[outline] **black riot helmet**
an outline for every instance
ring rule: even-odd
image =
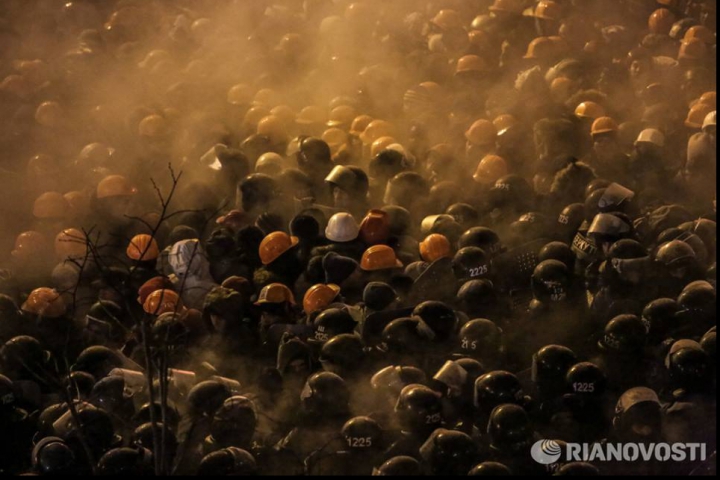
[[[501,248],[500,238],[496,232],[486,227],[474,227],[465,232],[461,237],[458,243],[459,250],[468,247],[475,247],[480,248],[492,257],[500,252],[502,247]]]
[[[313,137],[306,137],[300,141],[300,149],[297,155],[297,159],[298,165],[303,171],[310,170],[317,167],[325,167],[332,164],[332,156],[330,148],[327,143],[320,139]]]
[[[562,302],[567,298],[567,294],[570,283],[570,277],[567,266],[562,262],[555,260],[546,260],[537,265],[532,276],[532,289],[535,299],[546,303],[553,302]]]
[[[373,472],[373,476],[419,476],[423,475],[423,470],[419,462],[415,458],[407,456],[397,456],[392,458],[391,458],[384,463]]]
[[[101,475],[136,476],[148,476],[154,474],[154,467],[152,457],[152,452],[142,447],[134,448],[116,448],[109,451],[99,459],[98,470]]]
[[[514,404],[503,404],[495,408],[491,414],[487,429],[493,447],[503,452],[511,454],[517,454],[526,448],[530,447],[533,433],[528,415],[522,407]]]
[[[402,430],[419,434],[431,432],[442,425],[443,421],[442,406],[442,402],[440,394],[426,386],[414,384],[403,388],[398,398],[395,408],[395,413],[399,424]]]
[[[276,181],[272,177],[262,174],[254,174],[248,176],[239,183],[238,188],[239,189],[240,205],[243,211],[248,212],[256,210],[266,210],[268,205],[276,198],[278,189]]]
[[[420,448],[420,454],[433,475],[454,476],[465,475],[476,461],[478,454],[478,448],[471,438],[466,433],[441,428],[434,431]]]
[[[539,391],[545,394],[554,394],[558,395],[563,393],[565,378],[568,371],[577,361],[577,357],[573,351],[566,347],[558,345],[547,345],[539,350],[533,357],[532,379]]]
[[[675,300],[668,298],[660,298],[654,300],[647,304],[643,310],[641,318],[647,329],[649,341],[653,344],[657,344],[668,338],[679,325],[677,314],[681,308]]]
[[[484,319],[475,319],[466,323],[460,330],[458,337],[458,352],[472,357],[481,359],[486,358],[492,359],[497,356],[503,348],[503,332],[495,323],[490,320]]]
[[[335,308],[331,308],[324,311],[316,317],[314,322],[315,332],[315,340],[324,342],[338,335],[353,333],[357,322],[353,318],[347,310]]]
[[[32,454],[32,465],[34,470],[41,475],[53,475],[74,474],[76,466],[76,459],[72,450],[61,438],[55,437],[45,437],[38,442],[33,449]]]
[[[348,420],[341,429],[341,435],[345,441],[347,449],[352,450],[362,451],[373,448],[377,449],[382,447],[381,443],[383,435],[383,431],[376,421],[369,417],[363,416],[359,416]]]
[[[300,395],[303,408],[308,412],[321,415],[326,414],[338,414],[347,412],[350,395],[348,388],[344,380],[337,375],[329,372],[321,372],[313,375],[308,379],[303,390]]]
[[[257,421],[254,405],[252,401],[242,396],[234,396],[225,400],[215,413],[210,429],[213,440],[219,444],[224,446],[249,447],[254,434]]]
[[[208,380],[199,383],[192,387],[188,394],[187,400],[191,414],[198,416],[206,416],[211,417],[222,406],[225,401],[232,396],[232,393],[227,385],[216,380]]]
[[[473,467],[468,474],[468,476],[489,476],[493,477],[498,476],[509,476],[512,474],[509,468],[505,465],[501,463],[488,461],[489,462],[484,462]]]
[[[576,255],[568,244],[556,241],[557,242],[551,242],[545,245],[540,251],[538,255],[538,261],[542,263],[547,260],[555,260],[564,264],[567,268],[568,272],[572,272],[575,267],[575,263],[577,259]]]
[[[582,362],[574,365],[569,369],[565,377],[567,391],[575,395],[583,398],[587,397],[602,398],[606,390],[607,384],[607,378],[604,372],[595,364],[588,362]]]
[[[476,279],[488,278],[491,274],[491,262],[489,257],[482,248],[474,247],[466,247],[458,251],[455,255],[452,261],[452,266],[455,277],[459,280],[464,282]]]
[[[526,400],[522,387],[517,377],[510,372],[497,370],[486,374],[478,378],[475,383],[474,400],[475,407],[482,413],[487,415],[496,407],[502,404],[509,403],[520,404],[525,402]]]
[[[710,359],[699,343],[689,340],[681,340],[673,344],[665,360],[666,367],[674,386],[693,392],[707,389],[711,383],[713,374]]]
[[[322,346],[319,359],[324,369],[331,372],[341,375],[356,370],[362,366],[362,361],[365,355],[364,346],[363,342],[357,335],[349,334],[341,334],[330,339]]]
[[[252,476],[257,474],[257,467],[255,459],[250,453],[245,450],[234,447],[229,447],[210,453],[203,458],[200,464],[197,474],[200,476]]]
[[[599,341],[600,347],[609,352],[613,352],[621,354],[636,354],[641,353],[647,342],[647,331],[644,323],[638,316],[625,314],[614,317],[606,326],[603,338]]]
[[[419,329],[420,320],[413,318],[400,318],[392,321],[383,329],[381,337],[384,345],[389,353],[406,354],[417,353],[423,350],[426,345],[427,339],[421,333]]]
[[[485,279],[479,280],[472,280],[465,283],[457,293],[457,297],[459,309],[471,317],[483,317],[492,316],[497,305],[498,297],[493,283],[489,280]]]
[[[97,379],[101,379],[108,375],[114,368],[122,368],[124,364],[123,360],[120,354],[106,347],[95,345],[87,348],[81,352],[72,368],[73,371],[83,371],[91,374]]]
[[[442,302],[432,301],[422,303],[415,308],[412,315],[418,318],[432,330],[433,336],[432,341],[441,342],[447,340],[455,330],[457,322],[457,316],[451,307]]]

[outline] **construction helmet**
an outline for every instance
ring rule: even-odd
[[[321,139],[326,143],[327,143],[331,150],[331,152],[337,152],[339,148],[347,143],[348,139],[348,134],[343,130],[339,128],[329,128],[322,133]]]
[[[45,254],[48,246],[46,237],[42,233],[34,231],[27,231],[20,234],[16,237],[15,246],[11,253],[12,256],[19,259],[25,259],[36,258]]]
[[[263,265],[269,265],[286,252],[297,245],[300,240],[296,237],[287,235],[286,233],[278,231],[271,233],[264,238],[261,243],[259,249],[259,255]]]
[[[384,210],[371,210],[363,220],[360,226],[360,239],[367,245],[373,246],[386,242],[390,235],[390,230],[391,228],[389,216]]]
[[[716,107],[716,92],[714,91],[710,91],[702,94],[699,99],[697,103],[702,103],[711,106],[714,110]]]
[[[499,135],[503,134],[507,129],[516,125],[519,123],[516,117],[510,114],[501,114],[495,118],[492,122],[496,129],[498,134]]]
[[[327,123],[327,127],[337,127],[346,129],[350,127],[356,117],[356,110],[351,106],[345,105],[341,105],[336,107],[330,112],[329,119]]]
[[[156,260],[160,254],[160,250],[156,241],[151,235],[143,234],[133,237],[126,249],[126,254],[131,260],[138,261],[149,261]]]
[[[487,63],[480,57],[476,55],[467,55],[460,58],[457,63],[456,70],[456,74],[460,74],[474,72],[484,73],[489,71],[489,67]]]
[[[677,19],[671,11],[665,8],[661,8],[654,11],[650,16],[648,20],[648,26],[651,33],[663,35],[669,34],[670,30]]]
[[[325,310],[337,297],[341,289],[339,286],[332,284],[317,284],[310,288],[306,293],[303,300],[303,306],[305,313],[309,315],[317,311]]]
[[[556,53],[556,43],[552,38],[545,36],[534,38],[529,44],[526,53],[523,57],[524,59],[535,60],[550,60]]]
[[[646,143],[653,144],[659,147],[663,147],[665,143],[665,137],[663,133],[656,129],[646,129],[641,131],[637,138],[635,142],[636,145],[640,143]]]
[[[59,293],[55,290],[50,288],[42,287],[32,291],[22,306],[21,309],[25,312],[49,318],[55,318],[63,316],[66,312],[66,305]]]
[[[90,211],[90,201],[89,197],[85,192],[77,191],[72,191],[63,195],[69,206],[69,215],[72,217],[81,217]]]
[[[62,121],[64,114],[62,107],[56,101],[47,101],[40,104],[36,110],[35,115],[35,119],[39,125],[47,127],[54,127],[59,125]]]
[[[684,36],[683,41],[688,41],[692,39],[699,39],[709,46],[716,44],[715,34],[708,28],[702,25],[697,25],[689,28]]]
[[[67,200],[60,193],[54,192],[46,192],[39,196],[35,201],[33,207],[33,215],[39,219],[60,219],[65,218],[68,214],[70,209]]]
[[[429,22],[438,27],[442,30],[449,30],[463,27],[463,22],[460,16],[457,11],[449,9],[445,9],[438,12],[436,16]]]
[[[708,113],[708,114],[705,118],[702,126],[702,130],[705,132],[709,132],[711,128],[712,130],[713,128],[713,132],[716,127],[716,112],[714,109],[712,112]]]
[[[707,57],[708,47],[703,41],[698,38],[693,38],[682,42],[679,50],[678,59],[702,60]]]
[[[596,103],[591,101],[586,101],[581,103],[576,107],[575,111],[575,115],[580,118],[585,119],[590,119],[594,120],[605,116],[605,111],[603,107]]]
[[[252,106],[260,106],[268,108],[272,105],[277,105],[279,102],[279,94],[275,91],[271,89],[265,88],[267,89],[260,89],[255,95],[253,99]]]
[[[243,125],[255,128],[257,128],[257,126],[262,119],[270,115],[270,111],[264,107],[260,106],[254,106],[247,111],[244,117],[243,121]]]
[[[566,101],[572,94],[574,86],[574,82],[568,78],[564,76],[560,76],[553,79],[550,85],[550,91],[552,96],[555,101],[561,103]]]
[[[126,196],[131,196],[137,193],[137,189],[130,184],[126,178],[120,175],[112,175],[104,178],[97,186],[97,198],[99,199],[111,197]]]
[[[147,297],[143,306],[144,311],[149,314],[158,316],[167,313],[174,313],[183,311],[184,309],[182,302],[177,293],[169,289],[161,289],[153,292]]]
[[[514,14],[521,15],[525,7],[525,2],[522,0],[494,0],[493,4],[488,8],[492,12],[502,12]]]
[[[393,137],[388,136],[384,136],[379,138],[372,143],[371,150],[371,157],[373,158],[383,151],[387,149],[391,145],[397,143]]]
[[[493,185],[498,179],[508,175],[508,166],[506,162],[501,156],[490,154],[484,157],[479,163],[473,178],[476,183]]]
[[[140,136],[151,138],[159,138],[167,135],[169,131],[169,128],[166,120],[162,116],[155,114],[146,116],[139,124],[138,131]]]
[[[384,120],[372,120],[367,126],[360,136],[361,139],[365,145],[372,145],[373,142],[379,138],[386,136],[393,136],[395,128],[391,123]]]
[[[403,264],[397,259],[395,252],[391,247],[384,245],[375,245],[366,250],[363,255],[361,261],[361,268],[365,271],[373,271],[402,268]]]
[[[294,111],[290,106],[286,105],[278,105],[270,110],[271,115],[277,117],[284,126],[287,127],[292,125],[296,118],[296,115]]]
[[[541,0],[537,5],[533,14],[534,17],[545,20],[560,21],[562,18],[562,7],[557,3],[553,1],[549,0]]]
[[[274,115],[270,115],[262,118],[258,123],[256,133],[259,135],[265,136],[270,138],[272,142],[279,143],[287,139],[287,134],[284,122]]]
[[[619,129],[618,125],[611,117],[603,116],[596,119],[593,123],[591,129],[591,134],[592,136],[609,133],[617,133]]]
[[[227,95],[227,102],[232,105],[243,106],[250,104],[253,96],[251,87],[245,84],[236,84],[229,89]]]
[[[292,291],[286,286],[280,283],[274,283],[264,287],[261,291],[255,304],[257,306],[268,304],[277,304],[288,303],[295,306],[295,300]]]
[[[684,123],[687,127],[700,130],[703,126],[703,123],[707,115],[713,111],[714,107],[699,102],[694,105],[691,108]]]
[[[348,213],[337,213],[331,217],[325,231],[325,235],[327,239],[333,242],[349,242],[357,239],[360,231],[360,229],[354,217]]]
[[[350,133],[356,136],[361,136],[373,120],[372,116],[366,115],[360,115],[355,118],[352,122],[350,129]]]
[[[256,162],[255,167],[255,173],[273,176],[283,171],[285,165],[285,161],[282,156],[274,152],[268,152],[261,155]]]
[[[324,109],[318,106],[307,106],[301,110],[296,119],[296,123],[301,125],[305,125],[326,124],[328,120],[327,115]]]
[[[484,119],[476,120],[465,133],[465,138],[471,143],[478,146],[488,146],[496,144],[497,131],[492,122]]]
[[[419,248],[422,259],[427,262],[431,263],[442,258],[447,258],[452,257],[452,248],[450,242],[444,235],[438,234],[430,234],[424,241],[419,244]]]
[[[55,251],[57,256],[62,259],[71,258],[80,258],[85,257],[87,250],[86,238],[83,232],[74,228],[62,230],[55,238]]]

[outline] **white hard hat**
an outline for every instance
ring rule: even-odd
[[[337,213],[331,217],[325,231],[325,235],[327,239],[333,242],[349,242],[358,238],[360,230],[358,223],[352,215],[348,213]]]
[[[663,147],[665,143],[665,137],[663,133],[656,129],[645,129],[640,133],[635,142],[635,144],[642,143],[650,143],[658,146]]]
[[[713,111],[706,115],[702,127],[703,131],[704,131],[709,127],[716,127],[716,111]]]

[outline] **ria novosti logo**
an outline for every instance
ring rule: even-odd
[[[537,462],[543,465],[549,465],[559,462],[603,462],[612,461],[621,462],[650,461],[665,462],[704,461],[708,458],[706,444],[700,443],[660,443],[640,444],[636,443],[616,444],[611,443],[603,444],[598,443],[590,444],[567,443],[564,449],[556,440],[540,440],[531,447],[531,456]]]

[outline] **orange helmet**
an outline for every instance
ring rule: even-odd
[[[508,173],[508,167],[506,161],[502,157],[491,154],[484,157],[479,163],[473,178],[477,183],[484,184],[494,184],[498,179],[507,175]]]
[[[518,120],[513,115],[509,114],[501,114],[495,118],[492,122],[498,133],[498,134],[502,134],[507,129],[518,124]]]
[[[46,237],[41,233],[34,231],[26,231],[17,236],[15,243],[15,247],[11,254],[14,257],[22,260],[42,257],[47,252],[48,244]]]
[[[586,119],[590,119],[594,120],[606,116],[605,111],[603,107],[596,103],[591,101],[581,102],[576,108],[575,111],[575,115],[580,118]]]
[[[690,109],[685,122],[685,126],[695,129],[701,129],[703,125],[704,120],[707,115],[716,108],[710,106],[703,103],[697,103]]]
[[[444,9],[437,13],[437,15],[430,22],[443,30],[448,30],[462,27],[463,23],[461,18],[457,11],[448,9]]]
[[[33,215],[39,219],[60,219],[65,218],[68,214],[70,209],[67,200],[60,193],[54,192],[46,192],[39,196],[35,201],[33,207]]]
[[[58,292],[52,288],[41,287],[32,291],[22,306],[21,309],[25,312],[49,318],[55,318],[63,316],[66,312],[66,306],[64,301]]]
[[[280,121],[286,127],[292,125],[296,118],[296,115],[294,111],[291,106],[285,105],[279,105],[273,108],[272,108],[270,112],[272,116],[277,117]]]
[[[58,173],[59,167],[57,160],[55,158],[45,154],[39,154],[34,156],[28,161],[27,170],[28,174],[33,175],[55,175]]]
[[[684,41],[688,41],[695,38],[699,39],[709,46],[710,46],[716,43],[715,34],[711,30],[706,27],[702,25],[697,25],[688,29],[683,39]]]
[[[256,106],[260,106],[269,107],[273,105],[277,105],[279,102],[279,94],[275,91],[271,89],[260,89],[256,94],[253,100],[252,105]]]
[[[679,50],[678,59],[700,60],[707,57],[708,49],[707,45],[703,41],[698,38],[693,38],[682,42]]]
[[[137,193],[137,189],[131,185],[125,177],[118,175],[112,175],[105,178],[98,184],[97,191],[97,197],[98,199],[121,196],[131,196]]]
[[[257,126],[262,119],[270,115],[270,111],[264,107],[260,106],[254,106],[247,111],[244,117],[243,121],[243,125],[250,126],[257,129]]]
[[[292,291],[286,286],[280,283],[274,283],[264,287],[261,291],[255,304],[258,306],[266,304],[276,304],[289,303],[292,305],[296,304]]]
[[[553,99],[559,102],[563,102],[571,96],[574,85],[573,81],[566,77],[561,76],[552,80],[550,87],[550,91],[553,97]]]
[[[304,296],[303,305],[305,313],[309,315],[314,312],[326,309],[337,297],[341,289],[339,286],[332,284],[317,284],[309,289]]]
[[[85,257],[87,250],[86,238],[83,232],[74,228],[64,230],[57,235],[55,239],[55,251],[58,257],[62,259],[71,257],[74,258],[80,258]]]
[[[365,271],[373,271],[402,268],[403,264],[397,259],[395,252],[391,247],[384,245],[376,245],[367,249],[364,253],[361,260],[361,268]]]
[[[476,55],[467,55],[460,58],[457,63],[456,70],[456,74],[460,74],[468,72],[487,72],[489,69],[487,63],[480,57]]]
[[[546,20],[559,21],[562,19],[562,7],[554,1],[548,0],[543,0],[538,3],[533,15],[534,17]]]
[[[420,243],[419,248],[422,259],[430,263],[434,262],[442,258],[452,257],[452,248],[450,242],[444,235],[438,234],[432,234],[426,238],[423,242]]]
[[[287,138],[287,135],[284,124],[279,118],[272,115],[268,115],[260,120],[257,125],[257,134],[269,137],[273,142],[280,142]]]
[[[365,244],[373,246],[384,243],[390,237],[390,223],[388,214],[382,210],[370,210],[360,225],[360,232],[359,237]]]
[[[157,316],[168,313],[182,312],[184,309],[183,304],[179,296],[175,291],[168,289],[159,289],[148,295],[143,305],[143,310],[148,314]]]
[[[661,8],[654,11],[650,16],[648,20],[648,26],[650,31],[655,34],[667,35],[671,30],[673,25],[677,20],[674,14],[669,10],[665,8]]]
[[[591,127],[591,134],[592,136],[619,131],[619,127],[615,120],[610,117],[604,116],[596,119],[593,123]]]
[[[364,144],[371,145],[376,140],[381,137],[388,136],[393,136],[394,132],[394,126],[389,122],[382,120],[372,120],[367,126],[360,137]]]
[[[278,231],[271,233],[264,238],[259,248],[259,255],[263,265],[269,265],[286,252],[297,245],[300,240],[296,237],[287,235],[286,233]]]
[[[251,104],[252,98],[252,88],[245,84],[237,84],[230,88],[227,94],[227,102],[232,105],[237,105],[242,106]]]
[[[301,110],[296,119],[296,122],[301,125],[326,124],[328,119],[326,111],[322,108],[318,106],[307,106]]]
[[[350,127],[356,117],[356,113],[355,109],[351,106],[345,105],[340,105],[332,110],[329,117],[327,124],[328,127],[341,127],[345,128]]]
[[[706,92],[702,94],[697,103],[701,103],[710,106],[714,109],[716,108],[716,92],[714,91],[709,91],[711,92]]]
[[[492,122],[484,119],[481,119],[474,122],[471,126],[465,133],[465,138],[471,143],[478,146],[487,146],[495,144],[497,135],[498,132]]]
[[[348,135],[345,131],[338,128],[329,128],[323,132],[322,137],[321,135],[322,140],[326,142],[332,151],[335,152],[343,145],[347,143]]]
[[[364,132],[368,126],[374,119],[368,115],[360,115],[353,120],[350,129],[350,133],[356,136],[361,136]]]
[[[556,53],[556,49],[557,43],[551,37],[543,36],[533,39],[529,44],[526,53],[523,58],[534,60],[547,60],[552,58]]]
[[[90,211],[90,199],[86,193],[79,191],[72,191],[63,195],[68,203],[70,216],[75,218],[82,217]]]
[[[127,246],[126,254],[131,260],[138,261],[149,261],[156,260],[160,254],[160,250],[156,241],[152,236],[145,234],[141,234],[134,237]]]
[[[489,7],[490,12],[503,12],[521,15],[524,9],[525,5],[523,0],[494,0],[494,4]]]
[[[169,128],[166,120],[162,116],[155,114],[146,117],[139,123],[138,132],[140,136],[151,138],[157,138],[162,137],[168,134]]]
[[[393,137],[387,136],[383,136],[374,141],[371,147],[371,157],[374,158],[378,154],[385,150],[391,145],[397,143]]]

